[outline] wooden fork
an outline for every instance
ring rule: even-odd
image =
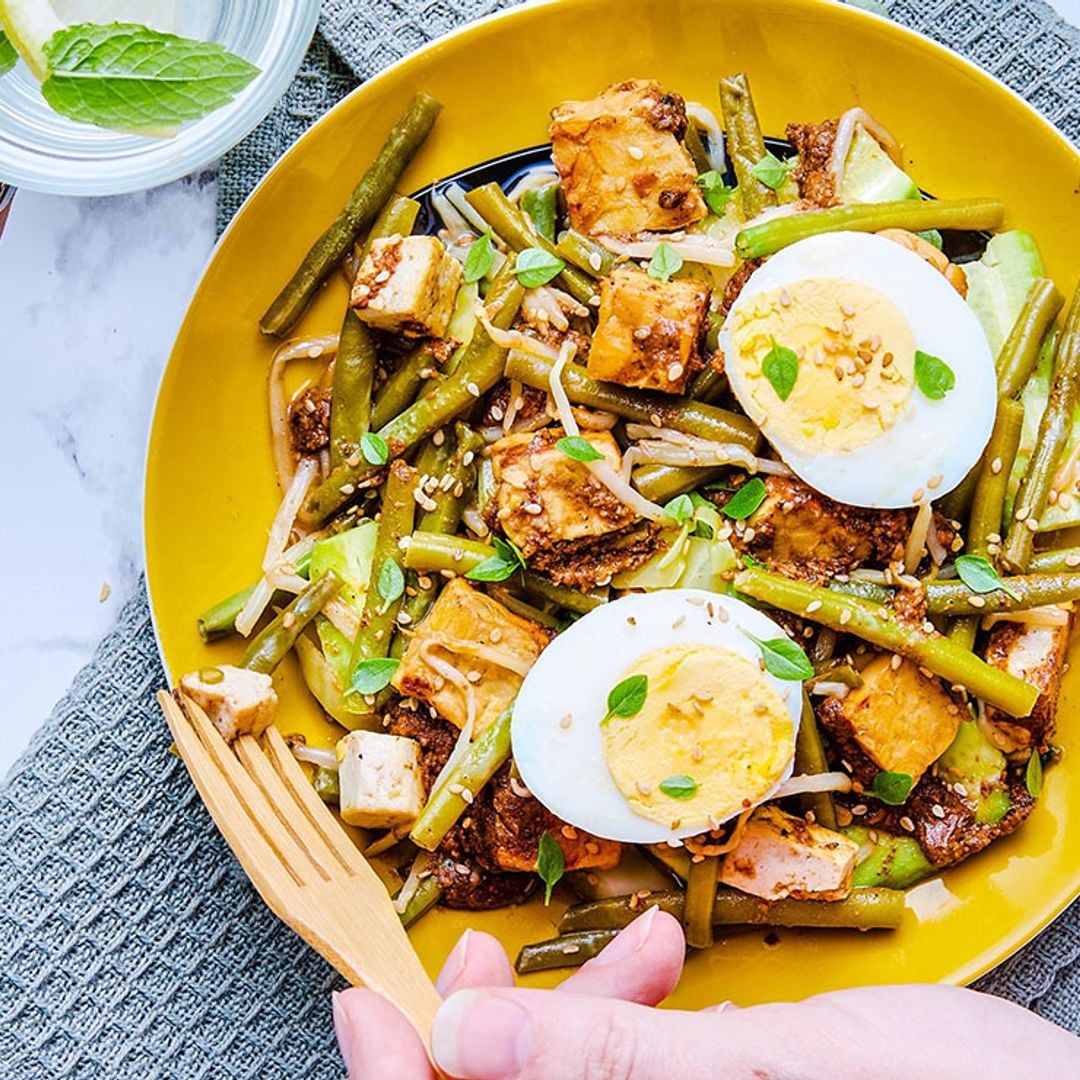
[[[441,1000],[409,941],[383,884],[313,789],[279,732],[271,726],[259,740],[243,735],[230,748],[199,706],[185,696],[183,710],[169,693],[162,691],[157,696],[179,752],[205,805],[242,866],[270,909],[354,985],[370,987],[392,1001],[410,1020],[428,1048],[431,1024]]]

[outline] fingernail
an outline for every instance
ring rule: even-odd
[[[450,1076],[466,1076],[475,1080],[507,1080],[520,1074],[527,1063],[533,1037],[532,1025],[527,1011],[510,998],[489,991],[463,990],[451,995],[441,1007],[435,1018],[431,1036],[432,1053],[437,1065]]]
[[[442,997],[446,996],[466,968],[469,942],[472,933],[472,929],[466,929],[454,946],[436,980],[436,988]]]
[[[348,1015],[341,1003],[339,992],[335,991],[332,994],[332,1009],[333,1021],[340,1051],[347,1073],[351,1072],[352,1032]]]
[[[600,967],[623,961],[640,951],[646,944],[653,924],[659,910],[657,906],[652,906],[630,924],[590,962],[591,966]]]

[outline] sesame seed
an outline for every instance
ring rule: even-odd
[[[791,306],[792,298],[785,288],[779,295],[779,303],[785,308]]]
[[[868,807],[864,804],[860,803],[851,807],[851,813],[856,816],[862,816],[867,813]]]
[[[892,352],[887,352],[882,359],[882,366],[888,368],[892,363],[894,358]]]
[[[453,783],[448,786],[448,791],[452,794],[460,795],[464,789],[460,783]]]
[[[599,845],[593,841],[587,841],[585,844],[585,849],[588,854],[596,855],[599,851]]]
[[[987,534],[986,538],[988,543],[993,543],[1000,544],[1002,541],[1002,536],[998,533],[995,532]]]
[[[504,410],[497,406],[493,406],[490,411],[492,419],[496,422],[502,421],[505,415]]]
[[[577,839],[578,834],[576,829],[572,825],[564,824],[561,829],[561,832],[564,837],[569,840],[573,840]]]
[[[346,465],[352,468],[355,468],[359,466],[361,458],[359,452],[355,452],[345,459]]]
[[[639,326],[634,329],[633,333],[633,337],[638,340],[644,340],[649,337],[651,331],[648,326]]]
[[[811,614],[822,608],[822,602],[819,600],[813,600],[807,605],[805,610],[807,614]]]
[[[531,797],[531,791],[517,778],[511,775],[510,780],[510,786],[513,793],[520,798],[527,798]]]
[[[912,494],[912,503],[921,503],[925,495],[925,492],[923,488],[917,488]]]
[[[842,330],[843,336],[848,337],[852,336],[853,329],[851,324],[849,321],[845,320],[842,325]]]
[[[890,661],[890,665],[893,671],[898,670],[904,659],[898,654],[894,654]]]
[[[973,607],[982,608],[985,606],[986,602],[985,598],[974,594],[969,596],[969,602]]]
[[[347,496],[352,495],[356,490],[355,484],[347,483],[339,488],[340,493]]]
[[[910,817],[905,816],[900,818],[900,825],[905,831],[914,832],[915,827],[913,822]]]
[[[397,622],[401,625],[408,625],[413,621],[411,615],[405,611],[400,611],[397,617]]]
[[[441,446],[445,440],[445,432],[441,429],[437,429],[432,436],[432,443],[436,446]]]
[[[726,623],[729,621],[729,613],[722,607],[717,610],[717,617],[719,622]]]
[[[466,388],[469,394],[475,397],[479,397],[481,392],[478,386],[475,382],[469,382]]]
[[[640,795],[649,796],[652,792],[652,788],[648,785],[640,781],[637,781],[635,786]]]
[[[855,312],[853,308],[847,305],[841,305],[840,308],[841,312],[845,317],[850,318],[854,316]]]
[[[683,375],[684,367],[682,363],[678,362],[672,362],[667,369],[667,376],[669,381],[673,382],[678,380]]]
[[[865,382],[865,377],[862,373],[857,373],[852,379],[852,385],[856,388],[861,387]]]
[[[600,272],[604,263],[598,252],[591,252],[588,258],[588,262],[591,269],[596,272]]]
[[[461,795],[464,802],[469,805],[473,804],[474,798],[473,792],[467,788],[463,788]]]
[[[463,466],[467,467],[471,465],[475,457],[474,451],[469,450],[463,455],[462,460]]]
[[[966,786],[958,781],[953,784],[953,789],[956,794],[963,798],[967,797],[968,793]]]
[[[839,364],[834,365],[834,375],[838,381],[842,381],[844,376],[844,368]]]
[[[1025,527],[1033,533],[1039,530],[1039,523],[1038,519],[1032,516],[1027,518],[1024,523]]]
[[[694,762],[701,762],[704,758],[704,749],[699,745],[694,745],[691,755]]]
[[[672,622],[672,629],[678,629],[685,624],[686,620],[686,614],[681,614]]]
[[[469,671],[466,676],[468,682],[475,684],[481,681],[482,676],[480,672],[476,671]]]
[[[846,625],[851,619],[851,610],[846,608],[840,612],[839,621],[842,625]]]
[[[600,304],[600,298],[599,294],[593,294],[588,298],[587,303],[589,306],[598,307]]]
[[[996,475],[1000,473],[1003,467],[1003,461],[999,455],[992,460],[990,467],[992,473]]]
[[[626,151],[630,157],[635,160],[642,160],[644,157],[644,151],[638,147],[634,146],[629,146]]]
[[[360,283],[355,286],[355,293],[361,297],[369,295],[371,291],[370,287],[365,283]]]
[[[564,730],[568,730],[572,727],[573,721],[573,717],[571,713],[566,713],[559,721],[559,727]]]
[[[662,419],[658,413],[654,413],[650,415],[650,421],[653,426],[658,427],[662,427]]]
[[[939,804],[934,804],[931,809],[932,814],[939,819],[944,819],[946,815],[944,808]]]
[[[384,269],[378,272],[375,276],[374,281],[378,284],[382,284],[389,280],[391,275],[389,270]]]
[[[284,628],[289,629],[295,624],[296,620],[295,612],[287,611],[282,615],[282,624]]]
[[[940,474],[936,474],[930,477],[927,482],[927,487],[932,490],[939,487],[943,480],[943,476]]]
[[[1066,557],[1065,562],[1067,566],[1072,567],[1080,566],[1080,554],[1073,554]]]
[[[1018,509],[1014,515],[1015,520],[1019,521],[1023,521],[1030,515],[1030,508],[1025,506]]]
[[[534,516],[542,515],[543,511],[543,507],[539,504],[535,502],[527,502],[522,505],[522,509],[527,513]]]

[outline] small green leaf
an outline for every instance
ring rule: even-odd
[[[669,501],[664,507],[665,515],[677,524],[681,525],[689,519],[694,513],[694,503],[688,494],[682,494]]]
[[[361,435],[360,445],[362,456],[371,465],[381,465],[386,463],[389,457],[389,449],[385,439],[378,435],[370,432],[366,432]]]
[[[943,360],[921,351],[917,350],[915,354],[914,371],[916,383],[924,395],[931,400],[941,400],[955,387],[955,376],[953,371]]]
[[[879,771],[874,777],[870,787],[866,790],[866,794],[871,795],[887,805],[894,806],[900,806],[904,804],[913,786],[913,778],[909,774],[887,771]]]
[[[513,271],[521,285],[527,288],[537,288],[551,281],[565,269],[565,263],[559,258],[538,247],[532,247],[519,252],[516,257]]]
[[[765,569],[764,564],[748,553],[742,553],[741,557],[744,567],[754,569]]]
[[[696,181],[701,190],[706,204],[711,212],[717,216],[723,216],[730,201],[735,193],[735,189],[727,187],[720,173],[714,170],[710,170],[698,176]]]
[[[742,632],[760,648],[765,669],[776,678],[787,681],[802,681],[813,676],[814,668],[803,649],[795,642],[786,636],[767,640],[760,640],[744,629]]]
[[[961,555],[955,559],[956,570],[961,580],[967,588],[978,594],[985,594],[1000,590],[1013,599],[1019,601],[1020,597],[1014,590],[1008,587],[988,559],[980,555]]]
[[[692,778],[684,774],[677,774],[668,777],[660,782],[659,788],[662,793],[673,799],[686,800],[694,797],[699,789],[699,784]]]
[[[722,513],[728,517],[737,520],[743,520],[749,517],[759,508],[766,497],[767,489],[761,477],[752,477],[737,490],[733,496],[722,508]]]
[[[1033,749],[1026,768],[1025,781],[1027,790],[1032,799],[1037,799],[1041,793],[1043,782],[1043,769],[1041,757],[1037,749]]]
[[[941,233],[936,229],[918,231],[915,235],[925,240],[933,246],[939,251],[943,250],[943,239]]]
[[[559,439],[556,443],[556,448],[567,456],[576,461],[585,463],[603,459],[603,455],[587,438],[580,436],[566,436]]]
[[[18,58],[18,54],[14,47],[4,33],[0,28],[0,75],[4,74],[13,68],[17,62]]]
[[[683,266],[683,259],[667,242],[660,242],[657,247],[647,269],[649,276],[666,283]]]
[[[613,716],[628,718],[637,714],[643,706],[648,693],[648,678],[644,673],[630,676],[619,683],[610,691],[607,700],[607,712],[604,718],[605,721]]]
[[[789,173],[794,167],[793,163],[782,161],[770,152],[766,152],[765,156],[754,165],[751,170],[752,175],[768,188],[776,190],[783,186]]]
[[[391,658],[370,658],[358,662],[354,668],[349,691],[367,696],[377,693],[388,686],[399,665],[399,660]]]
[[[494,261],[495,251],[491,232],[489,228],[471,244],[466,255],[464,266],[464,282],[469,283],[474,283],[485,277],[491,269]]]
[[[493,542],[496,549],[500,556],[508,561],[514,562],[516,566],[522,570],[526,569],[526,564],[525,559],[520,549],[512,541],[507,538],[495,537]]]
[[[522,207],[531,220],[538,234],[554,245],[556,233],[558,183],[552,183],[540,189],[526,189],[522,199]]]
[[[565,867],[565,858],[561,847],[555,838],[548,831],[544,831],[540,836],[536,866],[536,872],[543,882],[545,887],[545,906],[550,903],[553,888],[563,876]]]
[[[496,554],[487,558],[464,575],[467,579],[479,581],[496,582],[505,580],[518,570],[524,571],[526,564],[520,551],[511,541],[496,537],[494,543]]]
[[[768,380],[781,401],[786,401],[795,385],[798,377],[799,363],[797,354],[789,348],[780,345],[772,337],[771,348],[762,360],[762,372]]]
[[[379,571],[377,583],[377,591],[384,604],[384,611],[392,604],[402,596],[405,588],[405,577],[400,567],[392,558],[386,557]]]

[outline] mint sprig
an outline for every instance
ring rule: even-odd
[[[0,31],[0,76],[11,70],[16,64],[18,59],[18,55],[14,47],[1,28]]]

